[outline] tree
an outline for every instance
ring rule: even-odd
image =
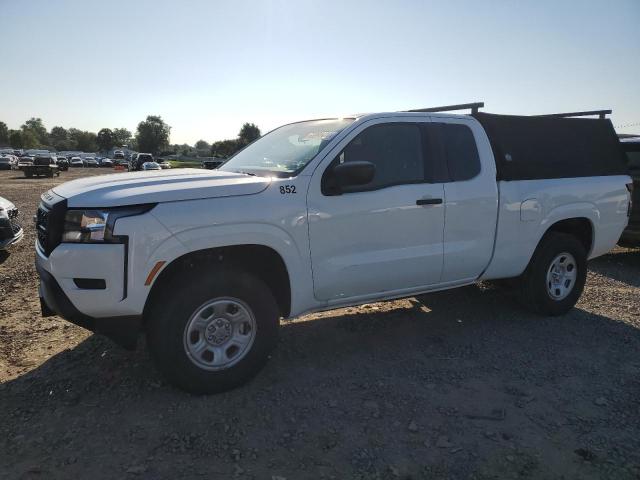
[[[16,149],[20,149],[23,148],[22,134],[21,131],[17,130],[12,130],[10,133],[9,138],[9,142],[12,148]]]
[[[21,127],[23,131],[31,131],[35,137],[37,143],[42,144],[48,144],[49,140],[47,131],[43,123],[41,118],[32,117],[32,118],[26,121]],[[29,146],[24,148],[30,148]]]
[[[9,143],[9,131],[7,126],[6,123],[0,121],[0,145],[5,145]]]
[[[232,140],[225,140],[214,142],[211,147],[211,151],[213,156],[223,158],[227,158],[235,153],[240,148],[238,139],[234,139]]]
[[[22,147],[20,148],[30,149],[39,147],[41,145],[36,134],[33,130],[29,129],[24,129],[21,133],[21,139]]]
[[[72,147],[68,131],[64,128],[59,126],[55,126],[51,129],[50,136],[49,134],[51,144],[55,147],[56,150],[70,150]]]
[[[81,131],[76,137],[76,149],[85,152],[95,152],[98,148],[97,141],[97,137],[95,133],[86,131]]]
[[[196,150],[210,150],[211,146],[207,142],[203,140],[200,140],[196,142],[195,147]]]
[[[131,132],[125,128],[117,128],[113,130],[114,140],[114,145],[120,147],[124,145],[129,145],[131,140],[132,136]]]
[[[169,143],[169,136],[171,127],[164,122],[160,116],[149,115],[145,121],[139,123],[137,129],[136,139],[139,151],[155,154],[162,148],[166,147]]]
[[[115,144],[116,139],[114,133],[111,129],[107,128],[103,128],[98,132],[97,137],[97,143],[101,151],[107,151],[111,149]]]
[[[247,122],[243,124],[242,128],[241,128],[237,138],[232,140],[231,139],[214,142],[211,146],[211,154],[217,157],[227,158],[257,139],[261,136],[260,129],[255,124]]]
[[[261,135],[260,129],[256,125],[252,123],[244,123],[238,135],[239,144],[243,147],[254,141],[260,137]]]

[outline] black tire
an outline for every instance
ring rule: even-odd
[[[587,256],[584,246],[575,236],[557,232],[549,232],[542,239],[538,245],[530,262],[519,281],[519,298],[526,308],[541,315],[556,316],[566,313],[574,307],[580,297],[586,281],[587,267]],[[565,298],[558,300],[554,299],[548,291],[547,280],[547,273],[554,259],[559,255],[565,252],[571,254],[575,260],[577,271],[575,281],[570,292]]]
[[[258,278],[242,271],[221,269],[212,274],[211,269],[199,269],[184,275],[176,275],[163,290],[166,294],[156,295],[155,305],[151,305],[146,316],[147,339],[150,352],[158,369],[172,384],[191,393],[204,394],[223,392],[234,388],[248,381],[263,368],[277,342],[279,326],[279,311],[278,306],[269,288]],[[192,315],[207,301],[224,297],[232,297],[243,301],[250,309],[255,319],[257,327],[254,339],[243,358],[226,369],[212,371],[201,368],[189,358],[184,341],[185,329]]]

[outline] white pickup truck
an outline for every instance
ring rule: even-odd
[[[623,155],[609,120],[577,118],[511,117],[490,114],[454,115],[426,110],[375,114],[297,122],[277,128],[240,151],[218,170],[179,169],[95,176],[64,183],[43,194],[37,216],[36,266],[41,279],[40,292],[43,315],[56,314],[131,348],[142,331],[158,368],[174,384],[193,393],[219,392],[242,384],[259,371],[277,340],[279,320],[315,311],[415,295],[495,279],[512,279],[526,306],[542,315],[561,315],[573,307],[583,290],[588,260],[610,251],[628,222],[631,179],[626,174]]]

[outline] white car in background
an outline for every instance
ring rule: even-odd
[[[155,162],[144,162],[142,166],[142,170],[145,171],[157,170],[161,170],[161,165]]]
[[[23,229],[19,222],[19,214],[18,210],[12,202],[0,196],[0,250],[5,249],[11,245],[20,241],[23,236]]]
[[[82,158],[78,157],[72,157],[70,161],[70,166],[73,167],[83,167],[86,165],[85,164]]]

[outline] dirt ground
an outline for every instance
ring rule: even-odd
[[[130,353],[57,317],[40,317],[34,261],[32,219],[41,193],[57,183],[86,174],[99,174],[105,171],[80,169],[63,173],[59,179],[24,179],[15,172],[0,172],[0,195],[14,201],[21,211],[26,233],[24,241],[0,257],[0,479],[29,478],[228,478],[282,480],[327,478],[344,479],[444,478],[640,479],[640,251],[620,249],[591,262],[586,290],[577,308],[562,318],[541,318],[524,311],[504,289],[481,285],[409,299],[306,316],[282,324],[280,344],[266,368],[250,384],[229,393],[205,397],[190,396],[167,385],[155,371],[144,348]]]

